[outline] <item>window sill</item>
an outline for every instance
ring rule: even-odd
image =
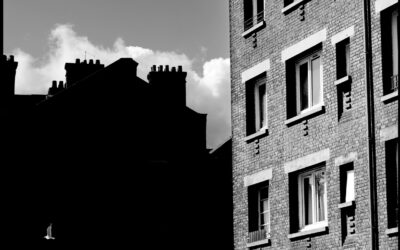
[[[304,2],[306,2],[306,0],[295,0],[294,2],[286,6],[282,9],[282,13],[285,14],[286,14],[290,11],[292,10],[298,5]]]
[[[335,81],[334,82],[335,85],[337,86],[343,83],[350,82],[351,82],[351,76],[347,75],[347,76],[341,78]]]
[[[386,235],[390,236],[398,234],[398,227],[396,227],[394,228],[386,229],[385,231]]]
[[[328,232],[328,226],[324,226],[319,228],[309,230],[296,233],[289,234],[288,237],[288,238],[292,240],[298,238],[308,236],[315,234],[323,233]]]
[[[350,207],[355,206],[355,202],[354,200],[352,201],[338,204],[338,208],[339,208],[341,209]]]
[[[268,134],[268,128],[263,128],[257,132],[254,133],[244,138],[245,143],[246,142],[250,142],[250,141],[259,137],[264,136]]]
[[[247,243],[247,248],[249,248],[261,245],[265,245],[270,243],[270,239],[268,238],[266,239],[250,243]]]
[[[397,99],[398,95],[398,90],[395,91],[389,94],[387,94],[381,97],[381,101],[385,103],[387,103],[395,99]]]
[[[265,27],[265,22],[264,20],[260,22],[249,29],[242,33],[242,36],[245,37],[245,38],[249,36],[253,33],[259,30],[264,27]]]
[[[316,106],[307,111],[296,116],[286,120],[285,123],[288,126],[296,122],[298,122],[308,117],[316,114],[320,112],[324,112],[324,105],[318,105],[320,106]]]

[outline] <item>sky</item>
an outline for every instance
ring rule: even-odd
[[[139,63],[138,76],[145,80],[152,65],[183,65],[183,70],[188,72],[187,83],[187,105],[198,112],[207,114],[207,144],[209,148],[214,148],[226,140],[231,135],[230,122],[230,80],[228,0],[79,0],[4,0],[4,52],[9,55],[13,54],[19,63],[16,79],[16,94],[45,94],[52,80],[65,80],[64,62],[74,62],[76,58],[99,59],[107,66],[121,57],[131,57]]]

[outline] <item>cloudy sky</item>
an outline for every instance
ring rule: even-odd
[[[4,53],[14,54],[19,63],[16,80],[16,93],[21,94],[32,94],[45,93],[53,80],[65,80],[64,62],[72,62],[77,58],[85,59],[85,50],[87,59],[100,59],[106,66],[121,57],[131,57],[139,63],[138,75],[145,80],[151,65],[181,65],[188,72],[187,83],[187,105],[199,113],[208,113],[207,141],[208,147],[213,148],[225,140],[230,134],[229,35],[228,16],[228,0],[77,0],[4,0]]]

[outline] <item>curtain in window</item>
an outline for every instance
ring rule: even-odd
[[[317,197],[317,221],[321,221],[325,220],[325,175],[324,171],[319,171],[321,172],[317,172],[315,176],[315,181],[316,185]]]
[[[308,89],[308,63],[303,63],[305,64],[300,65],[300,98],[301,110],[307,109],[309,105],[308,102],[308,94],[309,96]]]
[[[320,65],[320,57],[317,58],[312,60],[312,105],[314,105],[320,103],[321,99],[321,92]]]
[[[259,113],[260,121],[259,128],[266,126],[266,85],[265,83],[261,85],[259,85]]]

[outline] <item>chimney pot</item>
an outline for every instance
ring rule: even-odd
[[[52,87],[55,88],[56,88],[57,84],[57,81],[53,80],[52,83]]]
[[[90,59],[89,61],[89,65],[90,63],[91,65],[94,63],[93,59]]]
[[[151,72],[155,72],[156,70],[156,65],[153,65],[151,68]]]
[[[58,89],[63,89],[64,87],[64,82],[63,81],[59,81]]]
[[[161,64],[158,68],[158,71],[161,72],[163,71],[163,66]]]
[[[100,60],[97,59],[96,61],[96,65],[99,65],[100,64]]]
[[[182,66],[178,66],[178,72],[182,72]]]
[[[10,62],[14,62],[14,55],[10,55]]]
[[[176,67],[172,67],[172,71],[171,69],[172,72],[176,72]]]
[[[87,60],[85,60],[84,59],[83,64],[87,64]]]
[[[80,64],[80,60],[81,59],[77,58],[75,63],[78,64]]]
[[[169,72],[169,66],[167,64],[165,67],[165,72]]]

